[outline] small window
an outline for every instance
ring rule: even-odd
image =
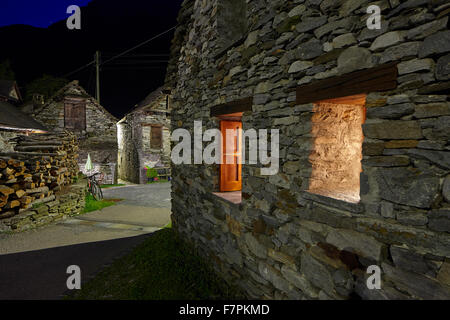
[[[151,138],[150,145],[152,149],[162,149],[163,145],[163,138],[162,134],[163,130],[162,126],[151,126]]]
[[[82,131],[86,129],[86,100],[66,99],[64,106],[64,118],[65,128],[70,130],[77,131]]]
[[[217,7],[217,19],[218,45],[219,51],[225,50],[241,39],[246,35],[248,27],[247,16],[247,5],[246,0],[219,0]]]
[[[362,170],[362,145],[364,138],[362,125],[365,121],[365,107],[366,95],[348,97],[321,101],[315,104],[312,120],[312,135],[314,139],[314,147],[309,157],[312,167],[312,171],[309,186],[309,192],[352,203],[358,203],[360,199],[360,174]]]

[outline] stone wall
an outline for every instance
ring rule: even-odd
[[[118,168],[119,174],[119,178],[128,181],[135,183],[146,183],[147,179],[145,170],[146,166],[153,167],[170,167],[170,154],[171,150],[170,145],[170,121],[166,107],[166,95],[162,94],[151,103],[145,106],[137,108],[125,116],[118,124],[119,163]],[[151,147],[151,125],[159,125],[163,126],[162,149],[155,149]]]
[[[85,169],[88,152],[91,156],[91,159],[95,168],[100,169],[104,176],[103,184],[113,184],[117,182],[117,124],[117,119],[113,116],[96,101],[93,97],[89,96],[83,88],[79,86],[78,81],[73,81],[58,92],[39,110],[36,110],[33,117],[44,125],[50,130],[54,132],[61,132],[65,130],[64,113],[64,101],[66,97],[71,98],[83,98],[86,102],[86,130],[75,132],[79,140],[80,148],[79,166],[81,171],[86,174]]]
[[[261,176],[258,165],[243,165],[243,203],[235,205],[211,194],[217,184],[217,166],[195,165],[180,165],[173,168],[172,201],[174,227],[187,241],[191,242],[206,256],[225,279],[241,287],[250,298],[305,299],[450,299],[450,176],[449,149],[450,123],[449,86],[450,32],[448,28],[448,6],[444,0],[384,0],[371,3],[364,0],[335,1],[331,0],[247,0],[248,33],[222,56],[217,56],[221,35],[217,30],[218,0],[208,1],[185,1],[180,16],[181,25],[174,42],[178,73],[167,80],[173,85],[172,129],[185,128],[193,132],[193,120],[203,120],[204,130],[218,127],[218,120],[210,117],[210,107],[253,96],[253,112],[245,112],[242,118],[244,129],[280,129],[280,172],[273,176]],[[362,168],[359,203],[350,203],[307,192],[312,169],[309,156],[314,147],[311,131],[314,104],[297,105],[295,89],[299,86],[393,61],[398,62],[397,89],[383,92],[366,92],[367,121],[363,126]],[[366,268],[372,265],[380,266],[382,273],[382,290],[369,290],[365,284]],[[383,17],[381,30],[369,30],[366,26],[368,4],[380,5]]]
[[[87,180],[81,180],[81,181],[70,186],[63,187],[62,191],[56,193],[54,200],[37,206],[29,210],[23,212],[11,218],[0,220],[0,232],[19,232],[31,229],[64,219],[68,217],[79,215],[83,210],[85,206],[85,196],[87,189]]]

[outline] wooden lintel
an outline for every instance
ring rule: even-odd
[[[367,94],[372,92],[392,90],[397,88],[397,80],[398,74],[397,63],[395,62],[368,69],[354,72],[340,76],[322,80],[309,84],[304,85],[297,87],[297,97],[296,104],[302,104],[313,103],[318,101],[349,96],[360,94]]]
[[[253,97],[249,97],[244,99],[238,100],[224,104],[212,107],[210,113],[212,117],[220,116],[225,115],[239,113],[241,112],[252,111],[253,99]]]

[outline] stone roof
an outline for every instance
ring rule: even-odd
[[[166,89],[166,87],[162,86],[152,92],[143,100],[139,103],[132,109],[126,114],[130,114],[148,107],[152,106],[153,103],[157,101],[163,96],[167,95],[168,94],[164,92]],[[124,119],[127,116],[125,115]]]
[[[47,128],[46,128],[38,122],[29,116],[23,113],[16,107],[8,102],[0,101],[0,129],[6,129],[23,131],[24,130],[34,130],[47,131]]]
[[[36,111],[35,115],[40,113],[49,106],[53,102],[62,100],[66,97],[83,97],[90,100],[112,120],[116,122],[119,120],[114,116],[107,110],[103,106],[98,103],[96,99],[88,94],[83,87],[80,86],[78,80],[74,80],[56,92],[45,104],[41,109]]]
[[[160,87],[158,88],[147,96],[143,101],[141,101],[133,111],[137,109],[143,108],[150,105],[157,100],[158,100],[163,93],[164,87]]]

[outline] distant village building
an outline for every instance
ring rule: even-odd
[[[20,91],[16,82],[11,80],[0,80],[0,101],[8,101],[15,104],[21,103],[22,99]]]
[[[119,178],[128,181],[135,183],[147,183],[146,168],[170,168],[170,96],[170,92],[160,87],[149,95],[122,119],[118,122],[118,166]]]
[[[86,174],[84,167],[89,153],[94,166],[93,172],[99,172],[103,173],[103,178],[101,182],[105,184],[111,184],[116,183],[117,179],[117,119],[112,115],[103,107],[79,85],[78,81],[73,81],[61,89],[40,108],[33,111],[33,115],[36,120],[43,124],[50,130],[54,132],[60,132],[67,130],[75,133],[79,139],[80,151],[79,164],[80,170]]]
[[[279,130],[279,144],[259,147],[259,152],[271,152],[279,166],[273,175],[264,175],[265,160],[252,163],[245,157],[242,165],[237,161],[221,164],[177,165],[172,167],[172,219],[174,229],[200,252],[223,278],[241,288],[250,299],[450,299],[450,40],[448,0],[424,1],[313,1],[257,0],[203,1],[185,0],[180,13],[166,85],[171,86],[173,99],[171,118],[173,129],[186,129],[193,135],[195,121],[203,121],[203,132],[210,129]],[[376,3],[381,7],[383,18],[380,30],[371,30],[367,25],[369,5]],[[237,138],[230,142],[234,147],[228,155],[238,159],[250,154],[249,143],[257,139],[249,137],[242,142]],[[381,285],[374,291],[366,278],[374,272],[381,276]]]
[[[15,81],[0,80],[0,153],[11,152],[13,151],[14,145],[10,140],[20,135],[27,135],[31,133],[42,133],[47,131],[47,128],[29,116],[21,112],[17,105],[22,101],[21,93]]]

